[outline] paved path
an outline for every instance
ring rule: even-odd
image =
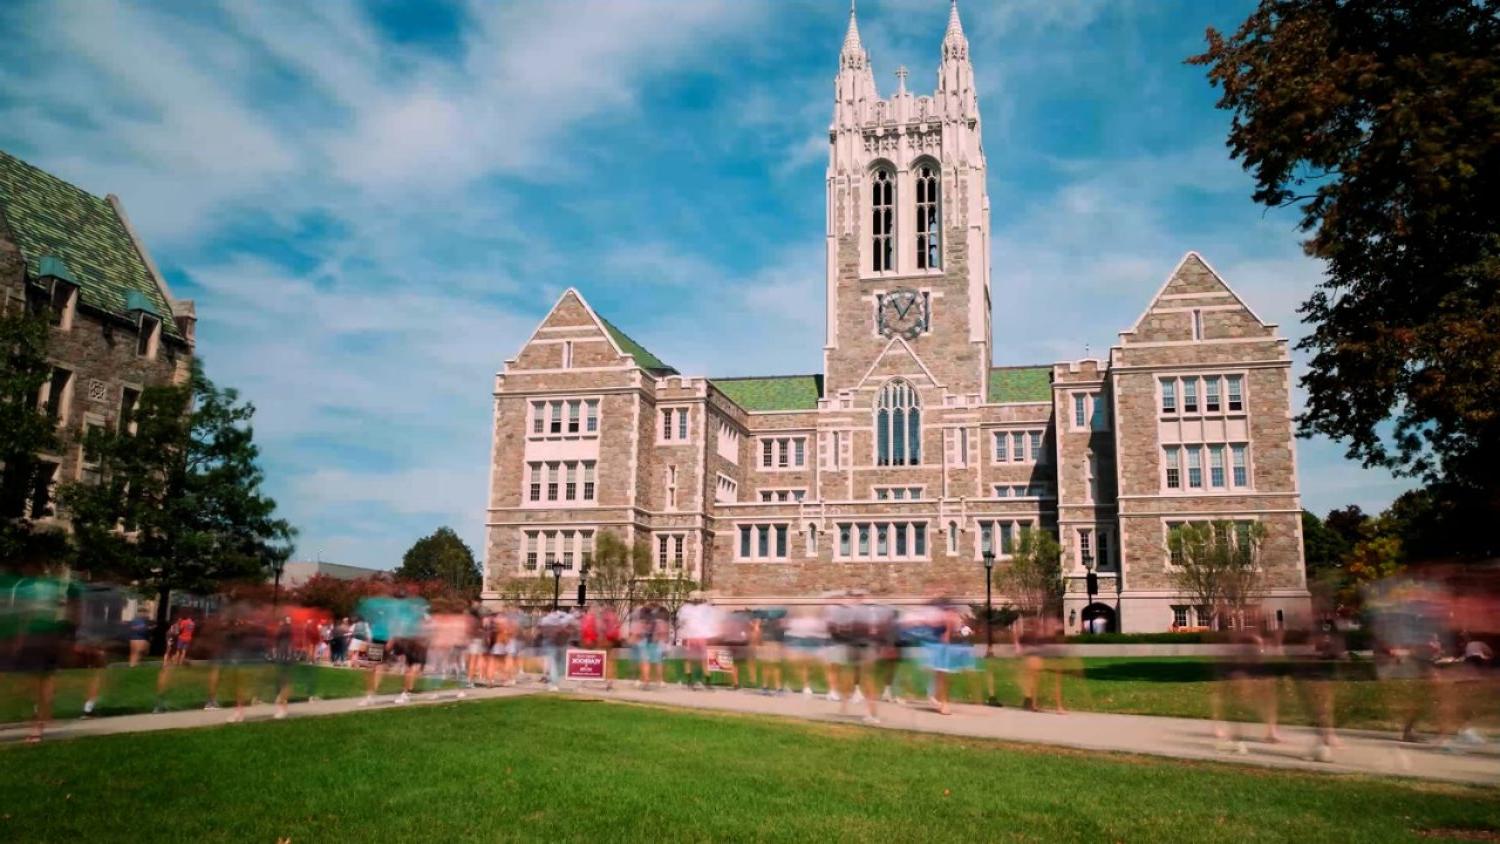
[[[952,715],[942,716],[924,704],[879,705],[880,728],[903,730],[1099,751],[1122,752],[1327,772],[1402,776],[1433,780],[1500,785],[1500,747],[1495,744],[1461,753],[1448,752],[1433,744],[1402,744],[1391,734],[1369,731],[1341,731],[1330,763],[1311,760],[1316,734],[1308,727],[1282,727],[1279,745],[1248,739],[1241,754],[1235,744],[1215,738],[1213,721],[1083,712],[1061,714],[954,704]],[[849,705],[848,714],[840,715],[840,705],[821,698],[798,695],[772,696],[723,690],[693,691],[674,686],[641,692],[632,684],[618,684],[615,691],[579,690],[603,699],[859,724],[864,705]],[[1245,735],[1259,738],[1263,731],[1255,725],[1242,725]]]
[[[215,710],[193,709],[175,710],[158,714],[151,713],[58,721],[49,725],[44,738],[49,742],[57,739],[225,725],[234,711],[231,705]],[[295,718],[368,711],[360,705],[362,698],[351,697],[294,703],[288,706],[288,717]],[[393,694],[378,695],[368,710],[378,710],[460,701],[458,688],[414,694],[409,704],[399,704]],[[482,700],[517,696],[543,690],[542,686],[531,684],[521,687],[467,690],[463,700]],[[261,703],[244,709],[244,721],[274,721],[275,706],[271,703]],[[10,724],[0,727],[0,744],[23,741],[30,732],[28,725]]]
[[[1340,731],[1341,745],[1328,763],[1311,760],[1315,733],[1306,727],[1284,727],[1279,745],[1246,740],[1242,754],[1234,744],[1215,739],[1212,723],[1204,720],[1076,712],[1064,714],[1026,712],[1018,709],[955,705],[951,716],[940,716],[925,704],[879,705],[880,728],[1098,751],[1132,753],[1325,772],[1402,776],[1429,780],[1500,785],[1500,748],[1494,744],[1462,753],[1451,753],[1431,744],[1413,745],[1398,743],[1391,734],[1366,731]],[[839,704],[801,695],[768,696],[744,691],[693,691],[676,686],[641,691],[632,683],[619,683],[609,692],[591,683],[563,693],[625,704],[643,704],[858,724],[865,709],[853,705],[842,715]],[[109,734],[223,725],[230,711],[182,711],[57,722],[48,729],[47,740]],[[291,704],[289,718],[362,712],[358,697]],[[464,700],[487,700],[546,692],[534,681],[511,688],[469,690]],[[459,701],[457,689],[416,695],[408,707]],[[270,720],[275,709],[268,703],[246,709],[246,721]],[[28,731],[21,726],[0,727],[0,742],[20,741]],[[393,695],[381,695],[371,710],[397,708]],[[1259,737],[1259,729],[1247,724],[1245,734]]]

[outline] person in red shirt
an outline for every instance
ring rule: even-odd
[[[190,616],[181,618],[179,623],[175,656],[175,662],[179,665],[184,664],[193,642],[196,629],[196,624]]]

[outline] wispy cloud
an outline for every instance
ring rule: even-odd
[[[273,490],[302,531],[302,552],[369,565],[393,565],[409,541],[446,521],[481,548],[491,379],[563,288],[577,286],[612,319],[683,370],[718,375],[817,371],[823,339],[823,177],[831,87],[845,16],[821,3],[637,0],[462,2],[415,9],[336,2],[296,5],[229,0],[183,5],[139,5],[100,0],[31,1],[1,7],[0,145],[95,192],[119,194],[180,295],[199,299],[201,350],[213,376],[254,400]],[[1044,362],[1103,350],[1185,249],[1200,248],[1260,310],[1295,335],[1294,308],[1316,276],[1285,220],[1264,217],[1247,200],[1247,180],[1222,152],[1223,126],[1201,77],[1179,64],[1208,23],[1244,16],[1244,0],[1192,7],[1203,20],[1152,4],[1072,0],[1016,0],[1000,4],[962,3],[979,81],[991,175],[997,355],[1001,362]],[[941,1],[861,2],[861,28],[887,92],[897,63],[909,66],[913,91],[930,89],[947,12]],[[1351,471],[1327,443],[1304,447],[1304,482],[1318,507],[1349,494]],[[447,33],[422,35],[440,13]]]

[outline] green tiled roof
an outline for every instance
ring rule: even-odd
[[[787,411],[816,409],[818,400],[822,397],[823,375],[794,375],[785,376],[711,379],[711,383],[725,395],[747,411]]]
[[[988,383],[988,401],[994,403],[1051,402],[1052,398],[1051,382],[1052,366],[1014,366],[990,368]]]
[[[677,372],[674,368],[667,364],[606,319],[601,316],[600,320],[615,342],[627,354],[631,355],[639,367],[652,371],[664,371]]]
[[[31,276],[43,276],[43,260],[50,258],[64,265],[79,284],[82,304],[121,315],[127,314],[127,296],[134,292],[149,301],[158,315],[173,314],[119,216],[109,203],[0,150],[0,208],[15,237]],[[171,319],[164,319],[163,332],[177,336],[176,326]]]

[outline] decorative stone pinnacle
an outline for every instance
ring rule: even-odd
[[[856,13],[854,0],[851,0],[849,23],[843,45],[843,49],[845,53],[858,52],[862,51],[862,46],[857,26]]]
[[[896,69],[895,74],[898,80],[898,94],[902,94],[906,93],[906,80],[909,74],[908,70],[903,64]]]
[[[957,0],[951,0],[950,7],[950,14],[945,35],[945,41],[953,38],[962,39],[964,35],[959,15]]]

